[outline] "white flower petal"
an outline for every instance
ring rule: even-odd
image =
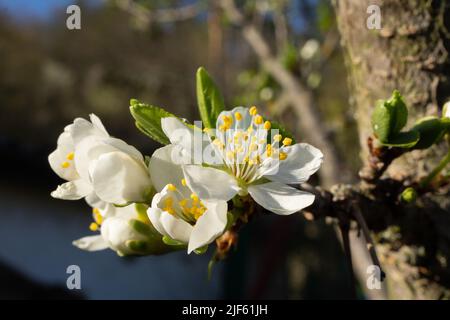
[[[197,249],[212,242],[219,236],[222,234],[227,223],[227,203],[224,201],[217,201],[211,202],[203,201],[207,209],[203,215],[198,219],[194,227],[189,240],[188,249],[188,254]]]
[[[102,139],[101,142],[107,146],[113,147],[110,149],[116,151],[121,151],[129,155],[139,161],[144,161],[144,158],[141,152],[135,148],[135,147],[128,144],[124,141],[120,139],[114,138],[105,138],[107,139]]]
[[[66,158],[66,156],[62,156],[60,150],[57,149],[51,153],[48,157],[48,160],[51,167],[54,172],[61,178],[68,181],[74,180],[79,178],[79,176],[77,172],[73,163],[68,162]],[[69,163],[69,167],[64,167],[61,165],[65,162]]]
[[[92,192],[92,186],[81,179],[71,181],[58,186],[56,190],[51,193],[51,196],[55,198],[67,200],[77,200],[82,198],[86,196]]]
[[[306,143],[300,143],[284,148],[289,156],[284,160],[275,159],[272,161],[277,161],[279,165],[277,166],[273,166],[261,173],[267,178],[271,180],[287,184],[295,184],[302,183],[308,180],[310,176],[316,172],[321,166],[323,159],[323,155],[320,150]]]
[[[253,185],[248,188],[248,192],[257,203],[266,209],[280,215],[288,215],[299,211],[313,203],[315,196],[307,192],[301,191],[294,188],[278,182],[271,182],[258,185]]]
[[[172,144],[179,145],[183,147],[187,150],[191,150],[193,144],[194,134],[194,130],[186,126],[183,122],[178,119],[174,117],[167,117],[161,119],[161,126],[163,131],[169,139]]]
[[[100,131],[101,131],[108,136],[109,136],[108,132],[107,131],[99,118],[99,117],[94,114],[90,114],[90,119],[92,124]]]
[[[102,236],[108,244],[110,248],[119,253],[119,255],[124,255],[133,254],[132,250],[129,249],[126,244],[128,240],[140,240],[144,241],[148,239],[143,235],[135,231],[129,224],[130,219],[137,218],[137,214],[135,210],[134,206],[129,206],[124,208],[120,208],[122,212],[120,212],[117,216],[106,219],[102,224],[101,229],[101,234]]]
[[[103,250],[108,248],[108,244],[103,238],[101,235],[96,235],[94,236],[89,236],[81,238],[72,242],[73,245],[83,250],[90,251],[96,251]]]
[[[193,165],[184,165],[183,170],[187,184],[191,190],[197,194],[200,199],[211,200],[222,200],[227,201],[234,197],[238,193],[240,189],[234,176],[220,170],[208,167],[204,167]]]
[[[160,148],[155,151],[151,157],[149,165],[149,169],[151,178],[153,185],[158,192],[161,192],[167,184],[174,184],[178,189],[182,189],[181,186],[182,186],[181,181],[184,177],[184,175],[181,166],[177,165],[172,162],[172,152],[175,147],[174,145],[167,145],[167,146]]]
[[[155,206],[152,205],[147,211],[147,215],[155,229],[162,235],[164,236],[168,236],[167,232],[166,231],[161,222],[161,220],[162,210],[155,205]]]
[[[188,243],[192,232],[193,228],[190,224],[183,220],[175,217],[170,214],[166,212],[161,213],[160,221],[165,231],[170,238],[186,243]]]
[[[93,191],[92,193],[91,193],[85,197],[85,202],[86,200],[87,204],[93,208],[97,208],[101,210],[103,210],[107,205],[107,203],[99,198]]]
[[[111,203],[120,204],[128,202],[139,202],[144,201],[145,192],[151,187],[150,177],[147,169],[143,163],[139,163],[127,154],[122,152],[110,152],[100,156],[96,162],[92,163],[89,170],[91,174],[93,187],[98,197],[104,201]]]
[[[73,123],[73,124],[68,130],[72,137],[74,144],[76,145],[81,142],[84,138],[89,137],[96,136],[101,138],[105,138],[109,136],[103,126],[99,127],[85,119],[81,118],[76,118]],[[98,124],[96,120],[94,121]]]

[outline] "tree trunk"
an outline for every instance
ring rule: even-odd
[[[404,97],[409,109],[409,126],[419,118],[428,115],[440,115],[442,106],[450,96],[450,67],[448,57],[450,41],[450,4],[445,1],[425,0],[335,0],[334,4],[341,36],[341,42],[345,52],[352,106],[359,126],[359,139],[362,149],[361,156],[365,162],[368,154],[367,145],[367,138],[372,135],[370,116],[376,100],[388,98],[394,89],[398,89]],[[424,203],[431,208],[435,205],[440,210],[427,210],[425,216],[415,222],[410,220],[400,227],[391,227],[376,235],[384,241],[377,246],[387,277],[389,297],[401,299],[432,299],[449,297],[449,275],[448,266],[450,235],[450,216],[448,195],[445,197],[429,196]],[[439,145],[428,150],[410,152],[395,161],[386,174],[390,177],[398,180],[413,181],[425,176],[443,156],[449,148],[444,142]],[[369,14],[366,9],[374,3],[381,8],[381,30],[369,30],[366,25]],[[417,229],[423,235],[417,236]]]

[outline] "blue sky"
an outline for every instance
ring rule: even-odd
[[[58,9],[65,11],[66,7],[71,4],[76,4],[77,0],[0,0],[0,10],[5,11],[9,14],[19,19],[25,19],[30,17],[40,19],[46,19],[50,18],[53,13]],[[90,4],[93,3],[99,3],[101,0],[91,0],[86,2]]]

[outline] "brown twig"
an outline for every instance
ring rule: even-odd
[[[387,169],[394,160],[404,154],[407,149],[397,148],[392,147],[392,148],[382,146],[378,147],[374,145],[374,137],[368,137],[367,142],[369,152],[369,156],[367,164],[359,173],[360,178],[369,183],[372,183],[379,179]]]
[[[349,222],[346,217],[342,217],[339,222],[339,227],[341,232],[343,249],[344,249],[344,253],[346,257],[347,266],[350,274],[350,281],[352,297],[354,300],[357,297],[356,290],[355,276],[353,268],[352,257],[350,245],[349,234],[350,229],[349,226]]]
[[[372,261],[374,265],[378,266],[381,271],[381,280],[383,280],[385,276],[385,274],[382,268],[379,260],[377,255],[375,245],[370,233],[370,231],[364,218],[359,207],[355,201],[353,201],[352,205],[353,209],[352,211],[353,215],[358,223],[363,232],[365,239],[367,243],[367,248],[371,257]]]

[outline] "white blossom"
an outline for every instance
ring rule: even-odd
[[[91,115],[91,122],[81,118],[74,119],[74,123],[66,127],[58,139],[57,149],[49,155],[49,162],[53,170],[62,178],[68,181],[57,188],[51,195],[56,198],[71,200],[80,199],[89,196],[93,198],[97,197],[108,203],[116,203],[137,202],[145,200],[146,194],[151,187],[150,176],[142,155],[137,149],[127,144],[123,141],[109,136],[98,117]]]
[[[163,235],[180,242],[188,244],[188,253],[200,248],[210,243],[222,234],[227,223],[227,203],[223,200],[204,200],[196,194],[186,185],[186,181],[181,167],[172,161],[172,154],[175,146],[169,145],[155,151],[151,158],[149,166],[154,186],[158,192],[153,198],[151,207],[148,210],[148,216],[154,227]]]
[[[256,107],[248,108],[238,107],[230,111],[225,111],[220,114],[217,120],[215,133],[209,133],[211,144],[221,159],[220,163],[209,163],[204,159],[205,166],[197,164],[182,165],[187,184],[200,198],[207,200],[219,200],[228,201],[238,194],[243,196],[249,194],[259,204],[268,210],[281,215],[287,215],[298,211],[312,204],[314,200],[314,195],[294,188],[288,185],[303,183],[320,168],[323,156],[320,150],[306,143],[299,143],[292,145],[292,139],[278,134],[272,137],[272,141],[268,144],[268,133],[271,128],[271,122],[263,120],[262,116],[257,113]],[[162,127],[171,142],[179,148],[186,150],[192,150],[192,145],[186,143],[194,140],[194,131],[183,124],[176,118],[162,118]],[[192,137],[175,141],[174,137],[183,135]],[[174,131],[185,130],[182,135]]]

